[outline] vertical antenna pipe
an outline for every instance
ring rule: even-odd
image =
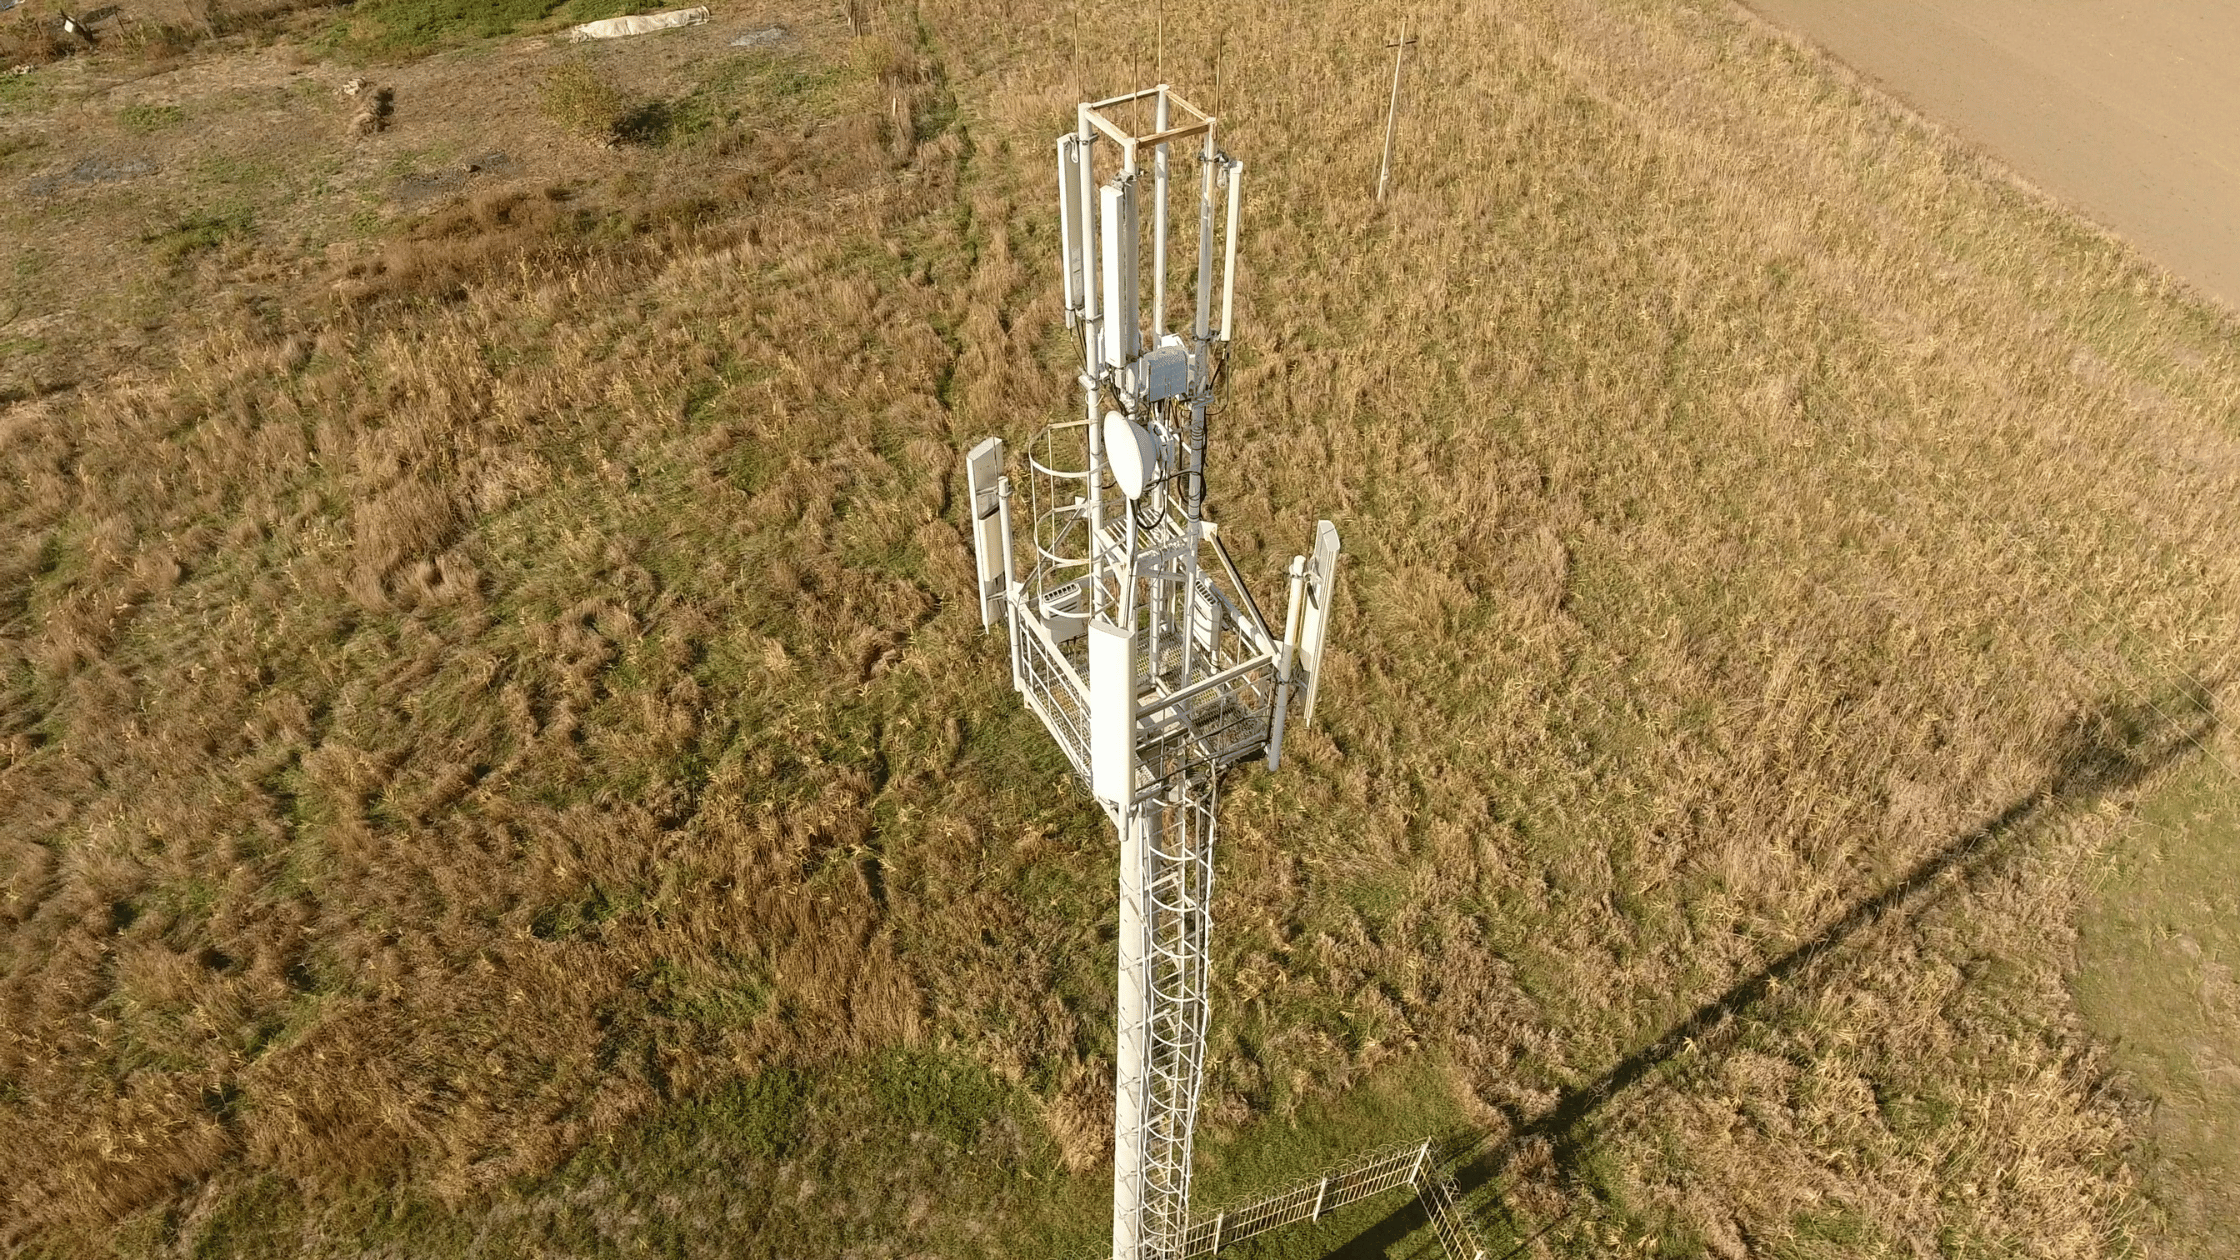
[[[1187,435],[1186,472],[1183,495],[1185,518],[1194,521],[1201,516],[1207,415],[1215,368],[1209,329],[1212,289],[1213,232],[1218,154],[1215,141],[1215,120],[1209,120],[1201,151],[1201,180],[1193,353],[1195,357],[1190,426]]]
[[[1395,65],[1388,114],[1388,122],[1378,180],[1377,201],[1384,201],[1396,126],[1397,105],[1401,81],[1402,62],[1407,44],[1406,27],[1408,18],[1404,14],[1396,50]]]
[[[1133,503],[1128,503],[1121,512],[1125,537],[1125,561],[1121,567],[1118,615],[1119,624],[1133,636],[1136,626],[1137,597],[1139,582],[1135,571],[1139,542],[1139,533]]]
[[[1210,357],[1204,344],[1209,336],[1212,280],[1213,234],[1216,189],[1215,182],[1218,159],[1215,143],[1214,125],[1209,124],[1203,142],[1201,157],[1201,183],[1194,337],[1199,344],[1194,348],[1199,356],[1201,373],[1210,379]]]
[[[1016,579],[1010,503],[1013,491],[1008,476],[998,479],[999,531],[1002,537],[1004,577],[1008,594],[1005,604],[1005,617],[1008,634],[1012,677],[1015,690],[1024,692],[1025,686],[1020,653],[1019,592]]]
[[[1100,242],[1096,222],[1098,205],[1092,158],[1095,133],[1088,119],[1088,106],[1079,107],[1080,116],[1076,141],[1078,157],[1079,202],[1081,214],[1082,280],[1083,317],[1086,325],[1084,339],[1084,366],[1086,376],[1093,380],[1100,372],[1098,328],[1101,312],[1096,253]],[[1088,415],[1093,430],[1098,417],[1092,385]]]
[[[1152,261],[1153,295],[1151,334],[1154,345],[1166,330],[1166,265],[1168,230],[1169,144],[1160,142],[1154,150],[1154,256]],[[1158,85],[1154,119],[1155,131],[1164,132],[1170,124],[1169,86],[1163,83]]]
[[[1138,285],[1138,217],[1135,182],[1124,177],[1100,188],[1104,317],[1104,353],[1127,410],[1135,410],[1134,396],[1141,393],[1136,377],[1140,308]],[[1116,584],[1112,593],[1117,606],[1118,584],[1126,581],[1124,573],[1116,571],[1102,527],[1104,490],[1101,478],[1091,476],[1091,502],[1097,505],[1090,543],[1094,607],[1102,610],[1108,576]],[[1090,425],[1091,439],[1101,444],[1103,426],[1100,419]],[[1130,511],[1123,502],[1121,512]]]
[[[1125,368],[1133,358],[1136,306],[1128,301],[1133,279],[1128,267],[1136,224],[1130,188],[1116,182],[1101,188],[1103,294],[1107,308],[1104,329],[1104,357],[1115,370]]]
[[[1194,521],[1201,517],[1207,415],[1214,373],[1213,350],[1208,338],[1211,302],[1215,182],[1218,159],[1213,126],[1209,121],[1201,153],[1201,180],[1193,353],[1194,357],[1189,429],[1185,436],[1183,500],[1185,518]]]
[[[1226,243],[1220,340],[1226,343],[1233,338],[1233,302],[1235,285],[1241,184],[1245,163],[1232,159],[1228,164],[1229,180],[1228,213],[1226,227]]]
[[[1302,555],[1295,555],[1290,567],[1289,600],[1283,640],[1278,649],[1274,695],[1266,767],[1271,771],[1280,769],[1280,754],[1288,703],[1288,693],[1294,650],[1298,635],[1304,594],[1306,558]]]
[[[1069,330],[1078,324],[1082,304],[1081,207],[1079,182],[1074,173],[1079,143],[1075,136],[1065,135],[1057,140],[1057,166],[1061,219],[1061,266],[1066,320]]]
[[[1160,659],[1163,623],[1166,616],[1166,583],[1163,564],[1155,567],[1149,585],[1149,608],[1147,617],[1145,657],[1147,678],[1153,680],[1161,678]]]
[[[1080,379],[1084,391],[1085,421],[1085,492],[1089,529],[1091,568],[1086,613],[1095,615],[1096,591],[1094,576],[1095,547],[1101,537],[1102,501],[1100,485],[1103,461],[1100,398],[1100,327],[1103,317],[1098,288],[1099,272],[1096,253],[1100,241],[1097,222],[1098,200],[1093,161],[1094,132],[1088,104],[1077,106],[1077,144],[1082,226],[1084,320],[1082,329],[1084,371]]]

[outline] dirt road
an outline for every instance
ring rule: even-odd
[[[2040,186],[2074,204],[2230,307],[2240,310],[2240,125],[2240,6],[2222,0],[1904,0],[1744,0],[1759,12],[1822,45],[1923,112],[1988,149]]]

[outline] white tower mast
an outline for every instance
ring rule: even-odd
[[[1056,142],[1066,315],[1081,335],[1083,418],[1047,425],[1028,449],[1031,565],[1022,579],[1016,567],[1003,441],[989,437],[966,457],[984,625],[1006,622],[1014,684],[1119,829],[1119,958],[1113,1254],[1116,1260],[1177,1260],[1187,1237],[1192,1135],[1204,1069],[1216,778],[1225,767],[1258,755],[1276,768],[1289,708],[1311,719],[1338,549],[1335,526],[1319,522],[1312,559],[1294,557],[1283,637],[1274,638],[1204,510],[1208,413],[1231,336],[1242,165],[1216,148],[1216,121],[1162,85],[1079,106],[1076,131]],[[1196,192],[1198,217],[1189,333],[1168,332],[1169,197]],[[1197,179],[1170,179],[1170,164],[1196,153]],[[1152,214],[1149,257],[1143,257],[1142,201]]]

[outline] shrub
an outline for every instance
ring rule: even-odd
[[[126,106],[118,114],[119,122],[128,130],[144,134],[156,132],[179,124],[184,118],[184,110],[176,105],[160,105],[140,103]]]
[[[43,65],[60,59],[75,51],[80,46],[61,31],[56,16],[38,4],[20,6],[11,13],[0,15],[0,75],[17,65]]]
[[[182,217],[163,227],[144,235],[141,241],[154,247],[157,257],[168,265],[175,265],[197,252],[215,248],[227,241],[248,234],[252,226],[252,215],[247,209],[236,209],[200,212]]]
[[[565,62],[551,72],[540,87],[539,102],[545,116],[570,134],[602,142],[616,141],[632,111],[628,99],[601,75],[587,58],[577,57]]]

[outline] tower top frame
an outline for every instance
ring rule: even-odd
[[[1136,169],[1138,153],[1201,136],[1210,136],[1216,129],[1217,119],[1186,100],[1169,85],[1162,84],[1079,105],[1079,118],[1093,131],[1121,147],[1125,168]],[[1116,113],[1121,106],[1162,99],[1166,105],[1170,122],[1163,127],[1155,120],[1151,131],[1140,134],[1132,131]],[[1190,121],[1177,124],[1171,122],[1172,110],[1187,115]]]

